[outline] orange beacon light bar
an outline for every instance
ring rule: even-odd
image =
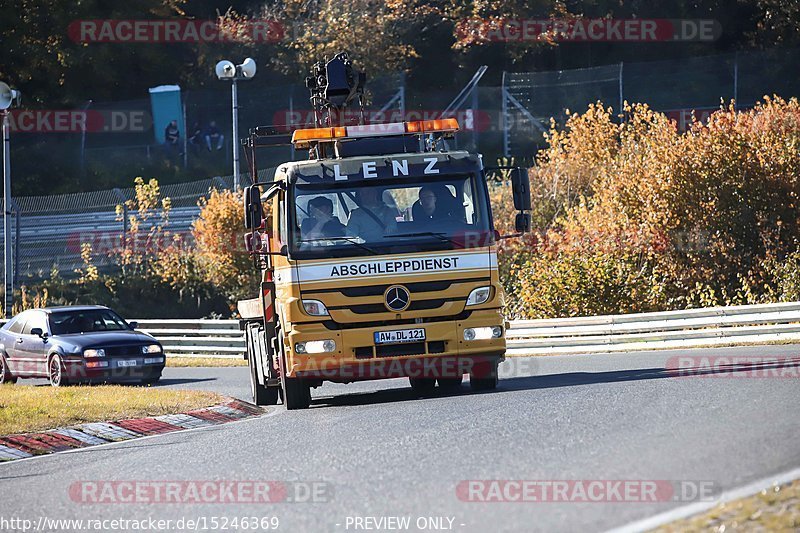
[[[444,119],[422,120],[418,121],[338,127],[309,128],[294,130],[292,137],[292,143],[299,147],[306,147],[312,142],[322,142],[345,138],[359,138],[411,134],[421,134],[443,132],[454,132],[459,130],[458,120],[454,118],[446,118]]]

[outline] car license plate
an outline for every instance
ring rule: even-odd
[[[120,367],[132,367],[137,365],[137,361],[135,360],[121,360],[117,362],[117,366]]]
[[[421,328],[398,330],[374,332],[374,336],[375,344],[393,344],[423,341],[426,339],[425,329]]]

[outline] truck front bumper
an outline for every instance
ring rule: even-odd
[[[405,377],[421,377],[454,378],[469,373],[480,375],[493,371],[498,363],[503,360],[506,348],[504,320],[499,310],[472,311],[468,319],[386,326],[346,328],[333,330],[320,323],[297,324],[289,333],[287,341],[287,375],[291,377],[312,378],[333,381],[348,381]],[[375,344],[375,333],[381,331],[405,330],[419,328],[425,329],[425,340],[400,344]],[[296,352],[297,343],[311,341],[332,341],[336,344],[333,351],[312,354]],[[463,331],[468,328],[489,328],[502,327],[502,337],[466,341]]]

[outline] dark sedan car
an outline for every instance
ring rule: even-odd
[[[112,310],[102,306],[68,306],[28,310],[17,315],[0,329],[0,383],[13,382],[18,378],[48,378],[53,386],[61,386],[73,383],[116,380],[136,380],[142,383],[154,383],[160,379],[165,363],[165,358],[162,347],[152,336],[135,331],[136,322],[128,323]]]

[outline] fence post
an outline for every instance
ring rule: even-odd
[[[733,89],[734,111],[738,105],[738,76],[739,72],[738,59],[738,50],[734,56],[734,85]]]
[[[128,208],[125,196],[119,188],[114,188],[113,191],[116,196],[120,199],[120,205],[122,205],[123,211],[123,230],[122,239],[123,251],[126,247],[127,235],[128,213]]]
[[[506,72],[504,71],[502,75],[501,90],[501,116],[503,135],[503,153],[506,158],[510,156],[509,137],[509,133],[508,128],[509,128],[507,100],[506,93]]]
[[[478,145],[479,133],[477,130],[478,100],[478,89],[477,84],[473,87],[472,94],[471,102],[472,112],[472,118],[473,144],[476,151],[478,150]]]
[[[12,254],[14,261],[13,273],[12,280],[19,280],[19,255],[21,231],[20,225],[21,219],[21,215],[19,206],[15,200],[11,197],[10,202],[12,211],[15,213],[15,234]]]
[[[287,130],[290,134],[292,130],[292,125],[288,123],[291,119],[292,121],[294,116],[293,113],[293,89],[289,89],[289,99],[288,103],[289,107],[289,115],[288,113],[289,120],[286,121]],[[294,144],[290,142],[290,146],[291,160],[294,161],[295,159],[295,151]],[[258,178],[254,178],[256,182]]]

